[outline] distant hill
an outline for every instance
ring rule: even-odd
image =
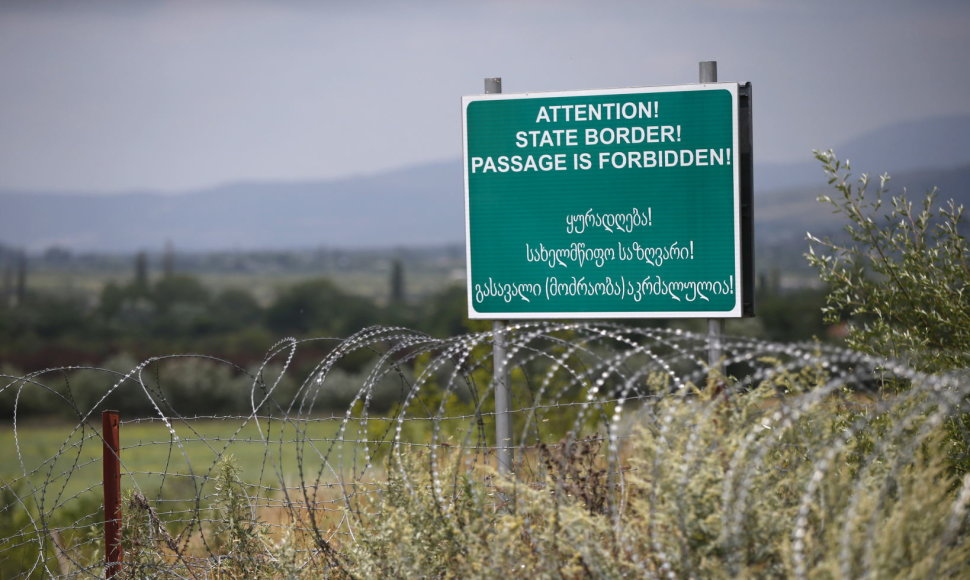
[[[840,237],[847,222],[844,216],[833,213],[830,205],[818,202],[817,197],[822,194],[834,194],[824,182],[818,185],[794,188],[772,192],[755,193],[755,221],[756,261],[760,268],[780,268],[784,270],[807,269],[807,262],[802,255],[809,249],[806,237],[807,231],[819,237]],[[926,192],[935,187],[938,189],[937,206],[951,198],[970,209],[970,163],[961,167],[942,169],[918,170],[891,175],[888,195],[899,195],[905,190],[907,197],[915,202],[923,199]],[[870,192],[875,192],[879,182],[875,177],[870,183]]]
[[[455,244],[464,241],[464,209],[461,161],[457,159],[377,174],[329,181],[241,183],[178,194],[133,193],[109,195],[0,192],[0,245],[23,247],[37,251],[58,245],[75,251],[130,252],[142,249],[159,250],[169,241],[180,251],[310,248],[325,246],[354,249]],[[854,172],[891,173],[897,186],[907,186],[917,194],[934,185],[941,186],[941,197],[955,197],[970,206],[970,115],[903,123],[875,131],[836,148],[839,157],[852,159]],[[826,188],[820,164],[809,159],[804,163],[785,165],[755,164],[756,232],[760,244],[776,244],[786,239],[804,249],[804,231],[822,234],[838,228],[840,222],[815,198]]]
[[[878,129],[841,144],[818,143],[818,149],[832,148],[841,160],[849,159],[855,174],[866,172],[877,175],[887,172],[893,175],[928,169],[944,169],[970,164],[970,116],[962,115],[903,122]],[[823,182],[823,173],[819,164],[812,159],[811,151],[805,151],[805,162],[785,164],[756,164],[755,181],[755,191],[774,191]]]
[[[823,181],[818,185],[790,189],[756,195],[755,211],[758,234],[769,239],[775,239],[793,233],[803,237],[808,229],[814,233],[825,234],[841,228],[845,218],[832,214],[830,205],[818,202],[817,197],[822,194],[835,194]],[[913,171],[892,175],[889,184],[889,195],[897,195],[905,191],[910,199],[921,200],[926,192],[934,187],[938,188],[937,199],[940,203],[950,198],[970,208],[970,163],[961,167],[946,169]],[[880,180],[872,178],[868,190],[875,193]]]
[[[57,245],[75,250],[124,251],[162,247],[170,240],[180,251],[193,250],[320,247],[325,246],[368,248],[405,245],[422,246],[461,242],[464,238],[463,186],[460,163],[456,161],[421,166],[370,176],[330,181],[282,183],[242,183],[175,195],[140,193],[109,195],[71,194],[0,193],[0,243],[37,250]]]

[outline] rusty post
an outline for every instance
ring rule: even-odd
[[[121,501],[120,460],[119,411],[105,410],[102,414],[103,444],[103,473],[104,509],[105,577],[109,579],[114,577],[120,572],[123,555],[121,541],[121,524],[122,520]]]

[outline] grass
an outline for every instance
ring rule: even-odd
[[[318,510],[312,525],[333,531],[340,526],[344,494],[353,488],[339,485],[361,478],[369,457],[368,481],[386,480],[383,463],[388,441],[394,438],[396,422],[377,416],[362,424],[357,417],[340,432],[343,416],[287,422],[262,418],[258,423],[243,417],[176,419],[172,424],[177,440],[161,420],[122,421],[120,429],[124,513],[133,514],[131,499],[137,495],[155,506],[157,521],[163,522],[187,553],[204,554],[215,546],[206,544],[195,517],[212,533],[222,517],[218,504],[226,487],[224,470],[228,461],[240,492],[255,507],[261,535],[268,543],[288,535],[295,512],[305,519],[307,500]],[[66,570],[49,538],[36,535],[35,526],[58,529],[57,542],[86,561],[98,556],[102,520],[102,443],[99,424],[72,425],[61,422],[31,421],[15,425],[8,423],[0,424],[0,479],[6,492],[0,510],[0,578],[13,570],[20,574],[39,560],[52,569]],[[404,426],[406,440],[428,440],[431,422],[413,421]],[[467,427],[465,420],[446,421],[443,437]],[[38,560],[38,542],[47,542],[44,559]],[[371,441],[365,454],[361,441]],[[358,489],[368,494],[372,483]]]
[[[206,506],[219,497],[219,468],[229,459],[248,495],[260,506],[260,519],[280,530],[286,521],[282,488],[288,486],[296,501],[302,501],[301,480],[313,489],[318,479],[322,487],[310,492],[313,500],[321,502],[327,512],[338,512],[339,487],[334,487],[338,474],[347,478],[351,467],[362,468],[363,456],[355,439],[362,438],[354,424],[342,437],[351,442],[335,443],[342,418],[321,418],[294,423],[263,419],[258,423],[237,417],[217,419],[178,419],[171,424],[178,436],[177,441],[164,423],[158,420],[123,421],[120,428],[122,489],[129,499],[134,493],[150,500],[175,534],[191,522],[198,497],[203,508],[198,517],[215,522],[219,514]],[[4,493],[0,514],[0,579],[13,569],[22,572],[37,561],[37,537],[33,529],[37,524],[60,530],[56,541],[91,558],[98,550],[103,497],[100,424],[71,425],[60,422],[33,421],[15,426],[10,423],[0,424],[0,477]],[[50,543],[45,550],[47,566],[58,566],[55,550]],[[188,537],[194,551],[200,550],[197,524]],[[371,432],[386,433],[386,420],[374,420]]]
[[[339,433],[343,417],[322,417],[296,422],[262,419],[258,422],[239,417],[198,419],[175,419],[172,424],[177,440],[161,420],[122,421],[120,429],[122,488],[135,490],[150,498],[157,497],[173,500],[194,498],[198,492],[195,488],[213,477],[213,471],[220,460],[231,455],[242,480],[251,486],[279,491],[282,486],[333,484],[340,478],[352,478],[359,475],[370,458],[371,468],[379,472],[382,459],[395,433],[395,420],[379,417],[368,418],[365,427],[355,418]],[[101,493],[103,450],[99,424],[69,425],[64,423],[35,421],[17,425],[15,441],[13,424],[0,424],[0,481],[24,489],[34,490],[34,496],[46,510],[80,495]],[[409,421],[405,427],[404,440],[420,442],[430,439],[431,421]],[[470,422],[466,420],[451,420],[442,423],[442,437],[453,442]],[[361,441],[370,441],[366,449]]]
[[[162,421],[123,422],[120,431],[123,488],[137,489],[148,496],[157,495],[163,486],[179,488],[179,480],[191,475],[209,477],[216,463],[228,454],[234,455],[243,480],[250,483],[279,488],[281,478],[290,485],[299,479],[298,455],[303,453],[303,465],[310,475],[315,475],[324,458],[337,469],[348,466],[361,458],[353,456],[351,444],[333,444],[340,423],[338,419],[308,421],[296,426],[292,423],[243,421],[237,418],[177,420],[172,426],[179,435],[177,442]],[[35,423],[18,426],[16,445],[13,425],[8,423],[0,427],[0,480],[42,491],[42,497],[49,501],[55,498],[69,498],[87,491],[100,491],[102,477],[100,425],[87,425],[76,428],[65,424]],[[348,432],[346,438],[356,438],[356,432]]]

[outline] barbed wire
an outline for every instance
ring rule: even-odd
[[[3,437],[0,567],[3,577],[104,577],[103,435],[95,422],[103,410],[116,407],[120,413],[122,489],[126,490],[127,543],[138,555],[157,543],[156,558],[139,562],[155,575],[201,577],[236,556],[226,541],[227,513],[248,513],[252,536],[270,544],[296,533],[304,542],[290,545],[296,571],[320,564],[340,568],[364,518],[380,514],[381,499],[403,487],[409,495],[430,494],[445,505],[459,495],[460,479],[473,479],[494,490],[496,510],[511,502],[496,468],[493,331],[441,339],[401,327],[370,327],[344,340],[287,338],[270,347],[263,362],[249,369],[204,353],[152,357],[127,370],[70,365],[0,378],[0,399],[10,411]],[[939,424],[966,415],[970,390],[966,373],[925,375],[905,364],[819,343],[780,344],[742,337],[719,337],[724,356],[714,369],[707,363],[708,337],[682,331],[598,323],[521,322],[505,327],[514,447],[511,481],[532,489],[563,489],[609,513],[620,541],[625,535],[622,518],[631,501],[622,490],[631,476],[659,481],[667,471],[687,490],[710,449],[699,426],[718,421],[723,408],[713,404],[770,385],[773,395],[762,400],[741,445],[725,456],[726,474],[720,493],[723,509],[722,546],[739,546],[753,500],[748,489],[766,469],[795,470],[797,466],[770,464],[778,449],[796,449],[814,470],[803,483],[798,519],[792,532],[792,560],[796,574],[804,576],[809,563],[804,544],[818,487],[850,440],[871,430],[881,417],[898,416],[897,427],[882,432],[860,464],[862,473],[873,469],[893,448],[892,469],[908,465]],[[814,442],[789,439],[798,423],[834,396],[867,409],[839,432]],[[965,532],[970,475],[957,483],[946,537]],[[657,540],[649,565],[642,554],[630,556],[645,576],[662,576],[677,565]],[[627,447],[645,430],[656,448],[649,463],[632,465]],[[853,572],[856,559],[847,530],[841,537],[842,572]],[[296,366],[304,347],[317,352],[323,343],[329,347],[313,365]],[[702,401],[686,418],[669,402],[685,400]],[[611,493],[593,498],[589,487],[595,478]],[[850,498],[845,511],[859,513],[862,495]],[[687,420],[693,426],[675,440],[673,427]],[[799,389],[795,376],[811,376],[812,389]],[[646,501],[659,506],[661,490],[655,486]]]

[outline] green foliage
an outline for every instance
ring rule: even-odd
[[[847,340],[850,347],[897,359],[906,358],[919,369],[931,372],[970,366],[970,256],[965,238],[958,231],[963,223],[964,208],[951,201],[943,205],[936,205],[935,190],[930,192],[916,205],[903,194],[887,198],[889,176],[880,176],[878,188],[870,192],[870,178],[865,174],[853,183],[848,163],[841,163],[832,151],[816,152],[816,157],[822,164],[837,195],[819,197],[848,219],[845,229],[848,238],[839,240],[821,239],[809,234],[811,244],[808,259],[831,289],[823,312],[828,322],[835,323],[847,318],[850,323]]]
[[[284,578],[293,579],[318,577],[312,570],[308,570],[299,556],[307,548],[301,539],[289,531],[276,541],[271,537],[270,527],[259,519],[255,505],[240,478],[240,470],[232,456],[225,456],[214,468],[211,502],[208,511],[213,517],[203,523],[202,542],[209,555],[201,560],[184,538],[173,536],[150,502],[141,493],[128,491],[125,495],[125,512],[122,532],[124,559],[120,577],[125,579],[201,577],[219,579]]]
[[[19,417],[41,414],[76,419],[88,413],[95,417],[101,409],[116,409],[127,418],[153,416],[158,413],[152,402],[168,414],[241,413],[251,412],[253,403],[262,404],[259,411],[264,414],[276,414],[292,400],[298,384],[290,374],[284,374],[277,383],[283,367],[275,363],[264,366],[252,365],[247,369],[235,368],[227,363],[200,356],[175,356],[159,358],[143,366],[140,373],[130,374],[140,363],[129,354],[120,353],[107,359],[103,368],[70,370],[47,373],[33,380],[12,380],[19,376],[17,370],[0,367],[0,414],[13,417],[15,405]]]
[[[179,547],[158,516],[155,510],[141,493],[125,490],[123,504],[126,508],[123,513],[122,526],[122,541],[124,564],[121,570],[123,578],[144,578],[154,576],[167,569],[171,560],[166,551],[177,555]]]
[[[826,337],[826,328],[820,310],[825,307],[826,294],[824,290],[805,288],[783,292],[773,289],[763,289],[758,292],[756,303],[757,314],[756,320],[760,321],[763,331],[760,336],[768,340],[784,342],[792,342],[815,338],[822,339]],[[735,331],[731,329],[730,334],[737,335]]]
[[[609,470],[602,465],[602,457],[600,453],[603,443],[602,439],[590,437],[577,442],[573,442],[551,446],[544,443],[538,447],[544,470],[557,492],[578,501],[593,514],[606,513],[610,502]]]
[[[467,295],[464,285],[454,284],[444,288],[415,308],[418,314],[417,319],[412,321],[412,325],[425,331],[434,336],[441,337],[455,336],[469,332],[471,324],[467,318]],[[482,325],[483,321],[477,321],[478,326]]]
[[[25,507],[21,496],[25,486],[16,482],[9,483],[5,481],[0,484],[0,555],[0,573],[13,570],[26,571],[41,563],[38,539],[32,529],[29,512]],[[34,575],[24,577],[42,577],[38,569]]]
[[[363,578],[498,578],[613,577],[624,565],[613,561],[614,554],[607,548],[610,535],[608,520],[602,517],[592,517],[585,507],[574,503],[560,504],[548,491],[526,487],[494,476],[495,486],[484,485],[471,474],[454,471],[439,474],[441,480],[454,483],[446,492],[435,494],[431,476],[422,465],[428,459],[421,454],[402,458],[403,465],[391,465],[389,486],[377,501],[362,507],[358,515],[356,542],[349,547],[348,570],[352,576]],[[515,498],[514,511],[510,510],[509,498]]]
[[[4,481],[0,482],[0,578],[45,578],[57,573],[66,576],[79,575],[85,563],[102,558],[104,553],[103,543],[99,543],[100,524],[103,520],[101,499],[97,493],[83,493],[65,499],[47,512],[45,526],[39,526],[40,517],[35,495],[31,493],[30,484],[22,480]]]
[[[209,313],[211,318],[214,329],[224,331],[236,331],[251,327],[259,323],[262,316],[262,309],[258,302],[247,291],[236,288],[230,288],[222,291],[215,296]]]
[[[210,540],[209,549],[217,552],[209,561],[214,563],[208,576],[218,579],[246,580],[256,578],[285,578],[289,579],[318,578],[324,576],[321,570],[307,565],[307,549],[312,544],[311,537],[296,533],[291,529],[274,539],[269,525],[261,520],[254,500],[247,492],[247,488],[240,478],[240,470],[233,457],[229,455],[223,458],[215,467],[214,492],[211,506],[214,518],[206,534]],[[333,560],[317,563],[322,567],[329,568]]]
[[[267,323],[270,329],[279,333],[292,333],[300,335],[314,333],[320,336],[348,336],[361,329],[376,322],[373,305],[363,298],[346,294],[329,280],[321,278],[298,283],[284,290],[267,311]]]
[[[239,468],[234,462],[232,456],[227,456],[216,465],[215,471],[213,509],[214,517],[210,540],[210,548],[218,553],[219,567],[231,577],[258,577],[268,571],[266,528],[258,522],[255,508],[239,479]]]
[[[445,285],[425,298],[381,305],[367,298],[347,293],[328,279],[316,278],[278,288],[276,294],[257,302],[250,287],[215,290],[201,278],[180,274],[154,278],[136,275],[130,282],[111,281],[101,287],[96,301],[65,289],[30,289],[23,303],[0,302],[0,366],[21,369],[5,373],[13,379],[33,370],[72,365],[104,367],[125,374],[149,356],[174,353],[206,353],[250,369],[264,359],[267,347],[283,336],[312,337],[346,337],[374,324],[405,326],[440,338],[489,330],[492,322],[466,319],[465,289],[459,284]],[[206,414],[245,412],[252,380],[199,362],[153,364],[143,372],[147,387],[166,396],[176,409]],[[66,371],[61,378],[44,375],[44,382],[64,398],[52,397],[40,385],[0,384],[0,416],[11,417],[16,398],[18,417],[42,415],[76,417],[88,411],[120,377],[92,371]],[[817,334],[818,321],[810,321],[804,314],[811,311],[800,295],[788,294],[762,300],[761,324],[746,329],[735,326],[732,333],[756,333],[780,339],[795,339]],[[304,348],[285,373],[292,380],[277,391],[276,401],[282,401],[337,342],[324,340]],[[154,413],[137,382],[129,380],[102,404],[135,416]],[[336,366],[354,382],[374,364],[375,352],[363,347],[341,355]],[[356,392],[338,373],[332,386],[321,390],[317,410],[340,409]],[[525,398],[514,403],[529,405],[545,371],[532,364],[513,375],[515,390]],[[401,385],[388,386],[385,380],[374,394],[370,412],[388,412],[401,400]],[[533,428],[565,433],[575,419],[557,412],[542,418]],[[458,396],[462,403],[469,402],[470,390],[488,388],[489,369],[472,370],[466,387]],[[556,392],[559,387],[551,383],[544,392]],[[572,391],[561,395],[570,399],[578,394]]]

